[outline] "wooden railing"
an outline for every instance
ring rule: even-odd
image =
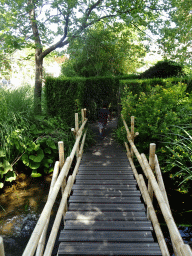
[[[131,148],[131,151],[128,145],[125,141],[125,145],[127,152],[127,156],[133,171],[145,203],[147,206],[147,211],[148,217],[151,221],[153,225],[160,248],[163,256],[167,256],[170,255],[159,223],[156,214],[153,204],[153,194],[155,195],[168,228],[170,235],[174,252],[176,256],[192,256],[192,252],[190,246],[184,243],[173,218],[169,204],[163,180],[157,156],[155,152],[156,145],[154,143],[150,144],[149,157],[149,162],[144,154],[140,154],[137,149],[134,143],[134,138],[137,134],[134,133],[134,117],[131,117],[131,133],[122,115],[123,122],[127,133],[127,138]],[[138,173],[133,162],[133,152],[141,166],[146,179],[148,183],[148,189],[147,187],[143,175]],[[154,172],[157,176],[155,178]]]
[[[75,114],[75,127],[73,131],[76,137],[76,140],[74,144],[73,148],[69,157],[65,161],[64,152],[64,147],[63,142],[58,142],[59,150],[59,161],[56,161],[54,168],[50,189],[47,201],[37,223],[25,249],[22,256],[31,256],[35,254],[36,256],[40,256],[44,255],[48,256],[52,254],[52,252],[58,232],[61,221],[65,214],[67,210],[67,200],[71,192],[71,189],[75,180],[76,174],[77,174],[81,159],[87,131],[85,131],[83,136],[84,128],[87,122],[86,115],[86,109],[81,110],[82,120],[82,124],[80,128],[79,127],[78,113]],[[46,247],[45,246],[45,242],[47,234],[47,230],[51,213],[51,211],[57,197],[59,190],[61,190],[62,196],[58,210],[47,242]],[[76,153],[76,164],[73,171],[72,175],[68,176],[71,165],[75,155]],[[81,139],[81,144],[79,147],[80,141]]]

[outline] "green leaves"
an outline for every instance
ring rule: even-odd
[[[35,142],[31,143],[30,147],[28,146],[25,151],[25,153],[22,157],[22,159],[23,163],[31,169],[33,170],[31,175],[33,176],[31,177],[41,177],[37,175],[41,174],[42,176],[42,168],[44,173],[49,173],[49,171],[52,167],[53,161],[54,163],[54,158],[57,151],[57,148],[52,138],[48,137],[42,137]],[[40,173],[37,172],[39,169]]]
[[[41,175],[45,175],[53,171],[54,164],[58,156],[57,142],[61,140],[65,142],[65,146],[66,154],[68,154],[74,139],[73,135],[71,134],[70,129],[63,120],[57,117],[52,118],[52,117],[45,115],[35,117],[32,111],[32,95],[29,86],[24,86],[21,88],[16,90],[8,91],[0,88],[0,101],[1,105],[0,112],[0,146],[1,144],[0,153],[0,188],[3,188],[5,182],[13,182],[16,178],[17,167],[19,172],[22,171],[29,175],[31,174],[34,177],[40,177]]]
[[[168,7],[166,11],[167,20],[162,18],[160,29],[157,33],[162,37],[159,41],[161,49],[164,53],[164,55],[170,59],[174,60],[174,59],[191,66],[191,51],[192,21],[192,14],[191,16],[192,2],[189,0],[168,0]]]
[[[14,171],[13,170],[12,165],[6,160],[6,156],[5,152],[1,150],[0,153],[0,189],[3,188],[4,184],[4,181],[9,182],[11,182],[16,179],[16,175]]]
[[[1,179],[5,173],[6,175],[11,169],[12,171],[12,167],[8,161],[4,159],[0,160],[3,162],[0,162],[0,167],[1,169],[0,171]]]
[[[178,129],[177,125],[188,126],[191,122],[191,114],[192,108],[191,101],[186,92],[186,85],[176,79],[175,80],[171,79],[163,80],[165,79],[151,79],[146,80],[136,80],[126,81],[121,85],[125,87],[121,103],[122,103],[122,115],[127,118],[128,125],[129,125],[131,116],[136,116],[136,130],[140,133],[136,140],[137,140],[137,147],[140,152],[148,153],[148,148],[150,143],[156,143],[158,151],[158,155],[162,160],[164,164],[168,155],[165,147],[165,143],[169,143],[172,136],[175,140],[175,135]],[[122,126],[118,132],[118,137],[123,137],[126,141],[126,137],[121,130]],[[163,169],[167,168],[165,165]]]
[[[125,74],[134,72],[140,65],[138,59],[142,57],[145,53],[145,49],[138,34],[133,27],[127,26],[123,23],[114,23],[112,27],[104,22],[99,22],[91,28],[85,33],[83,38],[79,38],[70,43],[68,49],[70,56],[69,61],[65,62],[62,67],[62,71],[65,76],[81,76],[85,77],[96,76],[103,76]]]
[[[42,174],[38,173],[38,172],[33,170],[31,174],[31,175],[33,178],[37,178],[42,176]]]
[[[6,174],[5,179],[6,182],[11,182],[15,180],[16,179],[16,175],[14,171],[10,171]]]
[[[54,142],[52,141],[54,140],[49,139],[45,141],[47,142],[46,143],[51,149],[56,150],[57,148]]]
[[[42,149],[38,149],[40,150],[36,151],[36,155],[30,155],[29,158],[30,159],[36,163],[40,163],[43,159],[44,157],[44,153]]]

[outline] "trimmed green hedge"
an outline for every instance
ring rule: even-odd
[[[69,126],[74,124],[74,112],[80,112],[81,108],[87,108],[87,112],[89,120],[96,120],[97,116],[97,109],[101,107],[103,101],[105,101],[113,107],[117,107],[117,91],[119,87],[119,78],[107,77],[75,78],[65,78],[61,77],[59,78],[47,77],[45,84],[45,93],[48,113],[52,116],[59,116],[66,121]]]
[[[120,80],[120,85],[121,89],[124,89],[126,86],[133,94],[133,95],[137,94],[138,95],[142,92],[149,93],[154,86],[158,85],[162,86],[166,88],[168,83],[170,87],[170,82],[172,85],[177,84],[179,83],[177,82],[181,82],[187,85],[187,87],[186,92],[191,93],[192,89],[192,80],[186,77],[182,78],[177,78],[173,77],[175,78],[170,78],[164,79],[160,78],[146,79],[137,79],[129,80],[131,79],[125,80]]]
[[[151,67],[140,75],[140,78],[146,79],[147,78],[160,78],[177,77],[183,75],[185,75],[183,70],[183,66],[180,64],[176,62],[168,60],[163,60],[165,61],[160,61],[155,64],[155,65]]]
[[[47,109],[48,113],[52,116],[58,116],[65,120],[68,125],[74,125],[74,113],[78,111],[81,107],[82,104],[81,99],[81,93],[84,89],[85,81],[85,79],[81,78],[71,78],[73,79],[59,78],[47,77],[45,84],[45,94],[47,105]]]

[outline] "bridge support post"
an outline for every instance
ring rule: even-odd
[[[150,145],[149,154],[149,164],[153,172],[155,171],[155,157],[156,145],[155,143],[151,143]],[[153,189],[150,181],[148,179],[148,192],[150,196],[152,203],[153,201]],[[149,220],[150,218],[149,209],[147,209],[147,216]]]

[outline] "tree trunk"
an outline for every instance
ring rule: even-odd
[[[36,115],[41,114],[42,110],[41,108],[41,104],[42,86],[42,80],[43,62],[43,58],[39,58],[38,54],[40,50],[36,50],[35,67],[35,80],[34,97],[34,111]]]

